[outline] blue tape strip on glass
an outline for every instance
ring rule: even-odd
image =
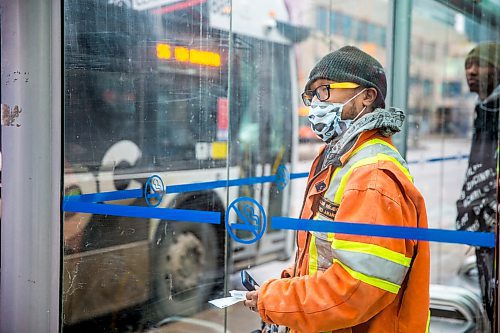
[[[356,235],[376,236],[393,238],[432,241],[444,243],[453,243],[487,247],[495,247],[495,238],[494,233],[458,231],[453,230],[433,229],[401,227],[343,222],[336,222],[316,220],[311,220],[282,217],[272,217],[271,225],[273,229],[306,230],[306,231],[329,232]]]
[[[304,172],[302,173],[294,173],[290,174],[290,179],[293,179],[304,178],[308,177],[309,173],[308,172]]]
[[[277,178],[275,174],[271,176],[256,177],[231,180],[226,180],[206,182],[166,186],[165,191],[168,194],[182,193],[229,187],[237,186],[252,185],[270,182],[275,182]],[[98,202],[118,200],[138,198],[143,197],[144,193],[142,189],[135,189],[133,190],[126,190],[79,195],[65,196],[63,200],[71,201],[94,202]]]
[[[280,229],[303,230],[333,232],[362,235],[433,241],[437,242],[465,244],[474,246],[495,247],[494,233],[471,232],[448,230],[411,228],[336,222],[303,220],[283,217],[273,217],[273,229]],[[146,207],[112,205],[108,204],[96,204],[100,202],[127,199],[132,199],[144,197],[144,191],[140,189],[115,191],[64,197],[63,210],[69,212],[77,212],[97,214],[105,214],[117,216],[168,219],[173,220],[220,224],[220,213],[216,212],[197,211]],[[167,186],[163,192],[168,194],[189,192],[219,188],[249,185],[271,182],[276,182],[278,187],[284,188],[289,180],[308,177],[308,172],[287,174],[287,170],[281,170],[277,175],[227,180]],[[421,161],[412,161],[407,164],[426,163],[464,159],[468,158],[468,154],[441,158],[434,158]],[[154,203],[155,207],[162,200],[158,197],[159,201]],[[149,201],[148,205],[153,206]]]
[[[125,190],[106,192],[94,193],[90,194],[74,195],[64,196],[64,202],[75,201],[91,203],[109,201],[140,198],[144,196],[144,193],[142,189],[134,189],[132,190]]]
[[[73,201],[64,201],[63,210],[67,212],[74,212],[96,214],[141,218],[155,218],[176,221],[196,222],[200,223],[221,224],[221,212],[203,211],[189,210],[162,208],[143,207],[93,203]]]

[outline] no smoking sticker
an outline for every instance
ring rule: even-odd
[[[226,216],[225,220],[227,229],[230,235],[235,241],[246,244],[256,243],[263,235],[266,229],[267,219],[263,207],[255,199],[248,197],[242,197],[233,201],[229,206],[226,212]],[[231,219],[229,218],[232,216],[236,216]]]

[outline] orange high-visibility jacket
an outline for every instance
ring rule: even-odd
[[[266,281],[259,291],[258,310],[264,321],[289,327],[294,332],[364,332],[400,332],[423,333],[428,331],[429,319],[429,242],[392,238],[300,231],[296,234],[298,247],[295,266],[282,272],[282,278]],[[427,228],[427,218],[424,200],[414,185],[405,162],[392,144],[391,139],[383,136],[376,130],[362,132],[352,148],[341,157],[342,166],[335,168],[331,165],[315,174],[316,167],[321,161],[322,151],[313,163],[308,181],[301,218],[343,222],[352,222],[382,225]]]

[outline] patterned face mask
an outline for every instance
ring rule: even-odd
[[[363,113],[364,109],[353,119],[342,120],[341,118],[343,107],[364,91],[364,89],[344,103],[333,103],[314,101],[311,104],[308,118],[310,122],[313,132],[325,142],[337,137],[347,130],[352,123]]]

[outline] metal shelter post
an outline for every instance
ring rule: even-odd
[[[59,332],[60,272],[60,253],[61,249],[60,232],[61,154],[61,5],[59,0],[40,1],[36,0],[0,0],[1,28],[1,92],[2,114],[2,152],[3,156],[2,187],[1,252],[0,332]]]
[[[390,31],[387,42],[388,54],[387,64],[389,64],[388,69],[388,95],[386,99],[387,106],[392,106],[403,109],[406,115],[406,119],[401,132],[393,136],[394,143],[404,158],[406,156],[407,146],[409,111],[407,108],[409,75],[410,56],[411,46],[409,42],[411,34],[412,17],[411,13],[413,0],[401,1],[394,0],[390,2]]]

